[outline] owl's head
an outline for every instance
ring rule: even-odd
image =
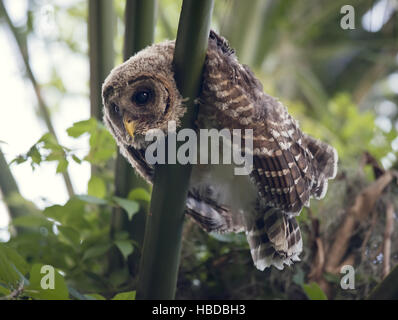
[[[172,64],[174,48],[174,41],[168,41],[145,48],[112,71],[103,83],[102,93],[104,108],[104,121],[118,142],[127,145],[132,145],[139,148],[145,143],[145,135],[152,129],[160,129],[166,132],[168,121],[172,120],[178,122],[186,110],[182,103],[182,98],[176,86]]]

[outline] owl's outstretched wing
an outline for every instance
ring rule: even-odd
[[[251,175],[261,196],[268,204],[280,209],[290,216],[298,215],[303,206],[308,204],[312,196],[319,198],[325,194],[328,179],[334,178],[336,172],[337,154],[331,146],[302,133],[297,123],[289,114],[281,102],[264,93],[261,84],[247,66],[240,65],[231,49],[227,49],[227,42],[212,31],[210,37],[209,46],[204,73],[203,91],[200,99],[203,107],[203,117],[211,117],[216,125],[221,128],[240,129],[253,129],[253,138],[254,166]]]
[[[311,197],[322,198],[326,192],[328,179],[334,178],[336,172],[337,154],[334,148],[309,136],[302,133],[297,123],[288,113],[282,103],[264,93],[262,86],[248,67],[240,64],[224,39],[212,32],[209,41],[209,45],[204,72],[204,78],[200,109],[203,117],[211,119],[216,127],[235,129],[253,129],[253,169],[250,175],[258,191],[262,213],[250,224],[246,226],[248,239],[255,264],[261,269],[272,261],[274,265],[280,265],[277,261],[282,261],[288,264],[296,258],[302,247],[300,231],[294,217],[299,214],[304,205],[308,206]]]

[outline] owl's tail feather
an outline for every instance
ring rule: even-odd
[[[257,218],[250,222],[244,222],[238,219],[233,220],[234,215],[231,214],[227,208],[218,205],[208,198],[199,198],[189,191],[186,204],[186,213],[207,232],[239,232],[245,229],[247,238],[250,248],[253,261],[256,267],[262,271],[267,267],[273,265],[280,270],[284,268],[284,264],[290,265],[295,261],[299,261],[299,255],[302,250],[302,242],[300,230],[295,217],[288,217],[282,210],[267,206],[265,209],[259,210]]]
[[[337,171],[337,167],[338,155],[336,150],[331,146],[326,143],[316,139],[310,136],[305,134],[304,137],[306,141],[308,149],[312,154],[315,160],[316,160],[314,164],[316,172],[317,181],[313,186],[311,192],[318,200],[324,197],[326,193],[328,185],[328,180],[335,178]]]
[[[267,267],[273,265],[280,270],[284,269],[284,264],[290,265],[295,261],[300,261],[299,255],[302,250],[302,240],[300,230],[295,217],[288,217],[282,210],[267,206],[261,213],[247,228],[246,236],[249,243],[254,264],[258,269],[262,271]]]

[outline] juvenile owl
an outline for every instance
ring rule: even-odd
[[[185,211],[207,232],[238,232],[245,231],[255,266],[261,270],[273,265],[279,269],[298,260],[302,247],[301,233],[295,218],[305,206],[309,206],[310,197],[319,199],[325,196],[329,179],[335,178],[337,168],[337,154],[334,148],[301,132],[297,123],[289,114],[281,102],[263,92],[262,86],[247,66],[240,64],[225,40],[211,30],[203,73],[201,92],[197,100],[199,109],[197,128],[236,129],[253,129],[253,166],[249,175],[234,175],[233,165],[197,164],[193,168]],[[175,42],[168,41],[145,48],[112,71],[103,84],[104,121],[118,143],[121,152],[129,161],[139,174],[152,184],[154,175],[154,167],[146,161],[145,152],[150,142],[145,141],[145,135],[152,129],[160,129],[166,133],[169,121],[174,121],[178,124],[185,111],[184,99],[178,91],[174,77],[172,62]]]

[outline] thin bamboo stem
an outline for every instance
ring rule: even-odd
[[[30,206],[24,201],[20,201],[16,202],[12,199],[16,195],[20,195],[19,189],[8,164],[1,149],[0,150],[0,189],[3,200],[7,207],[11,219],[13,219],[26,215],[32,214],[34,209]],[[18,226],[10,230],[12,235],[23,233],[29,230],[28,228]]]
[[[7,162],[0,148],[0,189],[4,199],[5,200],[13,194],[15,193],[19,193],[18,187],[16,182],[11,172]],[[12,219],[23,215],[25,213],[20,208],[12,205],[7,205],[8,209]]]
[[[124,61],[134,54],[154,42],[155,24],[157,1],[155,0],[126,0],[125,19],[124,55]]]
[[[124,60],[126,60],[140,50],[153,43],[155,30],[155,24],[156,0],[127,0],[125,10]],[[140,211],[135,215],[130,224],[124,210],[120,208],[114,208],[112,212],[111,226],[110,235],[113,240],[117,231],[130,229],[132,239],[142,246],[144,234],[145,217],[148,209],[143,203],[140,203]],[[115,195],[124,199],[133,188],[142,187],[149,190],[148,184],[140,177],[136,174],[128,161],[118,152],[115,167]],[[113,251],[110,255],[108,273],[123,266],[123,257]],[[134,250],[132,259],[129,259],[130,269],[137,270],[139,255],[138,250]]]
[[[102,120],[102,84],[106,77],[114,66],[114,12],[113,1],[103,0],[89,0],[88,19],[89,50],[90,62],[90,106],[91,116],[99,120]]]

